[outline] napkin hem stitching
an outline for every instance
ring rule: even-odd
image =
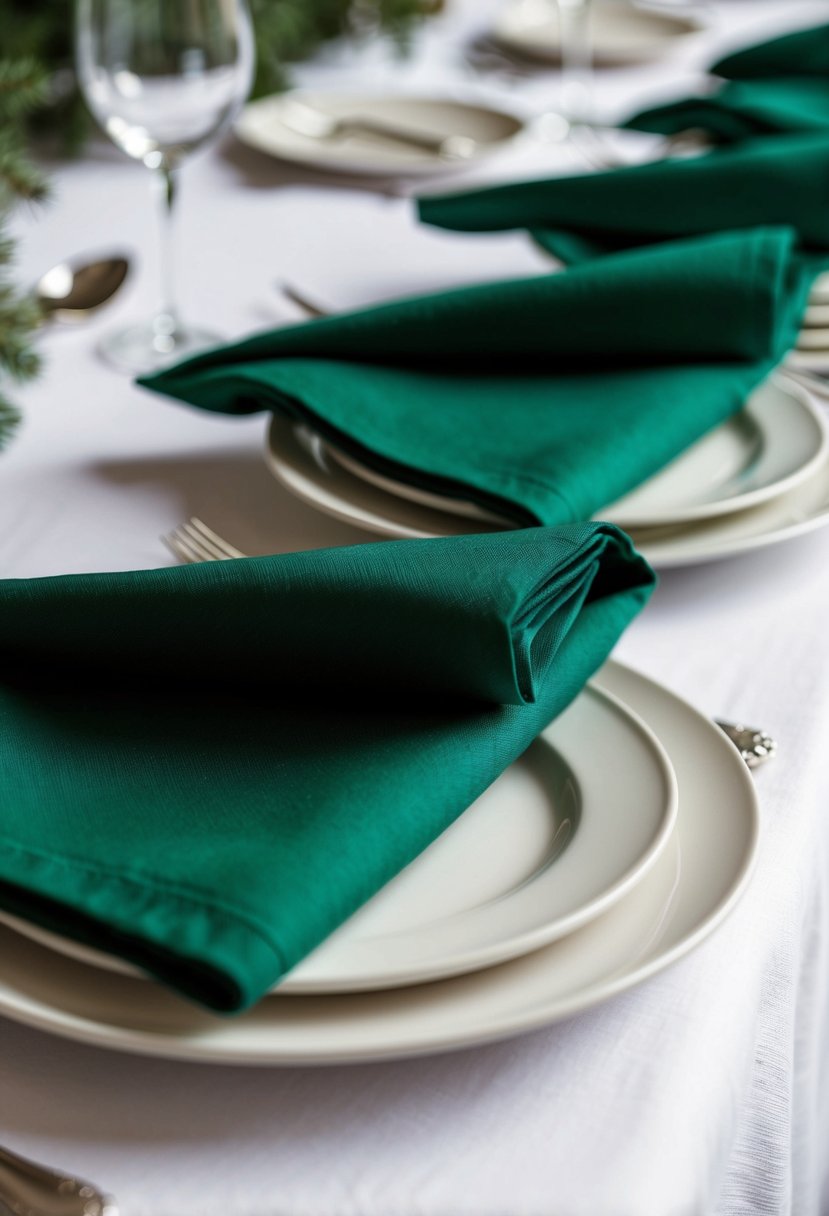
[[[221,912],[232,918],[259,937],[274,954],[283,973],[288,969],[284,949],[270,937],[268,931],[247,912],[210,896],[200,888],[183,883],[172,882],[138,871],[127,875],[101,863],[91,863],[64,853],[59,854],[45,853],[0,834],[3,846],[27,859],[41,863],[45,867],[53,866],[99,876],[115,884],[119,883],[139,892],[151,891],[197,907],[208,915]],[[77,910],[97,920],[95,913],[79,906]],[[5,879],[14,885],[21,885],[12,875]],[[57,903],[69,903],[58,898]],[[0,876],[4,868],[0,865]],[[123,933],[130,929],[122,928]]]

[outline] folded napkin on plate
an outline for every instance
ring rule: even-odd
[[[458,194],[423,197],[418,203],[421,220],[445,228],[477,232],[526,228],[549,251],[569,264],[606,252],[697,234],[772,224],[792,225],[805,249],[829,251],[829,133],[822,135],[767,136],[693,158],[667,160],[607,172],[502,185]]]
[[[829,130],[829,24],[793,33],[750,47],[721,59],[710,68],[711,73],[728,81],[714,95],[689,98],[641,111],[625,123],[626,127],[667,134],[689,129],[705,129],[719,142],[738,141],[757,134],[821,130]]]
[[[143,380],[144,385],[206,409],[234,413],[275,410],[307,423],[336,446],[386,474],[438,492],[472,500],[518,522],[556,523],[584,520],[652,474],[710,428],[741,408],[752,389],[793,344],[809,284],[788,229],[723,234],[615,255],[562,274],[491,284],[398,303],[261,334],[238,344],[209,352]]]
[[[623,534],[607,524],[425,541],[406,541],[159,570],[0,581],[0,837],[0,907],[142,965],[181,992],[219,1011],[249,1006],[447,827],[575,696],[651,593],[654,576]]]

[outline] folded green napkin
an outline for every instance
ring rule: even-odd
[[[449,229],[479,232],[527,228],[544,247],[568,264],[621,248],[669,240],[680,236],[774,224],[794,226],[804,249],[829,251],[829,133],[760,138],[694,158],[666,160],[607,172],[502,185],[458,194],[425,197],[418,201],[422,221]]]
[[[705,129],[719,142],[739,141],[756,134],[800,131],[829,130],[829,24],[776,38],[732,54],[712,65],[710,72],[728,81],[712,96],[693,97],[641,111],[626,122],[625,127],[667,134],[689,129]]]
[[[146,386],[206,409],[232,413],[274,410],[310,424],[331,442],[381,472],[431,490],[475,501],[519,523],[553,524],[586,519],[652,474],[709,429],[742,407],[749,392],[793,344],[810,279],[795,256],[790,229],[759,229],[738,234],[722,234],[619,254],[558,274],[486,285],[398,303],[271,332],[199,356],[144,380]]]
[[[235,1011],[251,1004],[444,830],[575,696],[651,593],[653,574],[623,533],[608,525],[583,525],[439,540],[394,542],[161,570],[0,581],[0,837],[0,907],[140,964],[182,993],[220,1011]]]

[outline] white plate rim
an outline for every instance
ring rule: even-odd
[[[791,427],[791,415],[784,418],[779,407],[781,397],[790,411],[792,406],[811,432],[811,442],[799,449],[798,463],[783,475],[775,474],[773,464],[765,484],[728,496],[675,507],[639,508],[627,506],[630,496],[637,495],[652,479],[598,511],[595,518],[609,519],[624,529],[696,522],[746,510],[786,492],[805,480],[822,464],[829,449],[829,425],[808,390],[786,376],[774,376],[755,390],[740,413],[749,417],[761,434],[764,448],[777,450]],[[320,445],[328,459],[344,467],[346,471],[388,493],[439,511],[505,527],[514,526],[511,520],[479,507],[471,500],[449,498],[383,474],[320,438]],[[660,479],[670,474],[670,469],[689,456],[689,448],[653,477]],[[739,414],[722,422],[714,431],[733,426]],[[770,390],[777,395],[774,401],[766,400]],[[710,432],[696,442],[703,443],[711,436]]]
[[[375,178],[386,177],[435,177],[460,172],[489,158],[519,138],[527,130],[527,121],[515,111],[492,101],[470,96],[454,96],[443,91],[433,94],[423,93],[355,92],[348,90],[326,91],[324,95],[316,89],[299,89],[259,98],[244,107],[233,124],[234,135],[245,145],[277,160],[339,175]],[[325,142],[307,138],[307,147],[287,145],[283,147],[263,137],[258,128],[259,117],[272,109],[278,119],[279,107],[294,99],[312,104],[322,95],[329,100],[342,100],[364,105],[381,103],[385,100],[415,104],[422,102],[472,110],[506,119],[516,125],[512,134],[480,145],[479,150],[467,159],[447,160],[438,156],[413,158],[391,157],[386,161],[361,160],[359,154],[350,159],[325,156]]]
[[[601,40],[596,40],[594,59],[598,65],[619,66],[642,64],[652,62],[688,39],[698,35],[707,27],[700,12],[673,12],[656,4],[656,15],[665,19],[665,26],[672,22],[676,27],[675,31],[638,46],[609,48],[602,46]],[[497,14],[491,30],[492,39],[507,50],[538,62],[556,64],[560,61],[560,40],[555,29],[541,22],[525,22],[523,26],[517,13],[522,4],[503,5]],[[537,30],[548,28],[552,36],[550,41],[538,41]],[[623,11],[628,6],[616,0],[614,6]],[[647,11],[649,6],[643,3],[640,8]]]
[[[608,975],[585,984],[564,998],[551,996],[546,1003],[535,999],[521,1012],[472,1025],[467,1019],[440,1034],[393,1038],[348,1050],[332,1042],[326,1050],[299,1053],[283,1047],[236,1047],[210,1037],[203,1026],[186,1038],[181,1034],[155,1032],[145,1023],[139,1028],[127,1028],[66,1011],[9,988],[0,968],[0,1011],[11,1019],[66,1038],[116,1050],[171,1059],[238,1065],[322,1065],[398,1059],[480,1045],[532,1031],[586,1010],[636,986],[679,960],[712,934],[733,909],[744,892],[756,863],[760,823],[757,796],[747,768],[736,750],[714,724],[682,698],[651,679],[611,660],[594,681],[626,702],[633,693],[634,708],[647,722],[649,714],[658,713],[655,734],[665,733],[666,708],[685,719],[686,733],[689,722],[726,767],[739,794],[739,812],[742,818],[740,854],[723,889],[711,905],[694,913],[693,921],[669,947],[657,940],[643,959],[627,967],[611,967]],[[392,994],[367,994],[362,997],[272,998],[262,1002],[266,1014],[278,1017],[279,1007],[290,1008],[296,1000],[318,1002],[384,1001]],[[556,943],[524,959],[524,964],[551,976],[549,957],[562,943]],[[430,1000],[441,1000],[444,987],[465,983],[463,978],[420,986]],[[618,907],[581,932],[594,932],[620,915]],[[216,1019],[218,1033],[233,1042],[233,1021]],[[126,984],[133,990],[137,982],[95,972],[99,982]],[[498,986],[502,967],[475,974]],[[722,820],[719,805],[709,811],[712,828]],[[687,867],[680,867],[677,883],[688,885]],[[707,795],[696,800],[703,809],[710,803]],[[394,1015],[386,1011],[387,1024],[394,1029]],[[676,746],[665,744],[669,755],[676,756]],[[682,823],[682,785],[680,781],[680,832]],[[39,951],[32,943],[25,943],[26,949]],[[82,974],[81,964],[68,964]],[[649,710],[642,702],[656,702]],[[690,825],[698,811],[687,817]]]
[[[625,529],[631,528],[696,522],[743,511],[782,495],[809,478],[824,463],[829,447],[829,425],[811,394],[801,385],[783,375],[776,375],[758,387],[747,402],[744,411],[754,416],[761,431],[766,420],[779,421],[776,409],[766,404],[762,393],[768,387],[773,388],[790,403],[794,403],[813,426],[817,434],[817,444],[799,466],[789,473],[755,489],[734,495],[730,498],[673,510],[664,510],[658,519],[626,510],[624,506],[625,497],[602,509],[601,515],[611,519]],[[769,447],[776,442],[773,429],[767,440]],[[728,419],[722,426],[734,420]],[[675,459],[682,459],[683,453]]]
[[[428,964],[420,956],[416,935],[439,936],[445,922],[429,923],[395,936],[395,967],[383,966],[386,944],[378,937],[375,942],[376,970],[356,975],[345,963],[333,968],[315,965],[313,953],[271,991],[280,995],[386,991],[484,969],[535,950],[570,933],[606,912],[640,881],[654,865],[670,839],[677,817],[678,795],[676,778],[667,753],[650,728],[616,697],[594,686],[586,692],[643,742],[654,777],[661,785],[662,804],[655,832],[632,864],[627,864],[604,889],[554,917],[494,942],[483,940],[493,903],[467,910],[467,926],[455,925],[475,942]],[[34,941],[83,964],[149,981],[150,977],[134,965],[0,910],[0,921]],[[612,828],[606,821],[622,812],[609,802],[581,809],[592,820],[581,833],[577,830],[566,852],[565,863],[584,887],[584,871],[590,867],[590,856]],[[541,902],[563,880],[558,860],[496,901],[498,913],[511,901],[525,903],[528,892]],[[610,788],[596,791],[596,803],[610,794],[619,775],[601,768],[600,782],[607,782]],[[589,756],[573,760],[573,752],[563,752],[565,766],[585,770]],[[555,748],[556,726],[562,715],[538,736]],[[594,732],[590,734],[589,749],[601,745]],[[626,808],[625,817],[636,810],[635,804]],[[474,940],[474,930],[483,935]]]
[[[706,522],[677,529],[673,535],[658,542],[644,534],[632,534],[638,549],[657,570],[673,568],[736,557],[808,534],[829,524],[829,461],[825,461],[796,487],[744,513],[736,513],[728,518],[741,522],[744,518],[751,524],[754,512],[778,514],[782,522],[763,522],[758,530],[728,541],[706,540]],[[387,495],[382,497],[399,508],[403,506],[416,522],[410,525],[398,523],[383,514],[362,509],[346,496],[333,494],[326,480],[331,474],[325,474],[313,456],[302,452],[298,443],[292,444],[294,457],[304,457],[301,466],[273,449],[270,438],[280,427],[293,425],[274,414],[267,432],[265,458],[269,469],[281,484],[298,498],[319,511],[367,532],[394,538],[470,534],[470,521],[425,509]],[[793,500],[812,491],[817,486],[825,490],[820,505],[810,510],[806,517],[786,523],[786,508]],[[352,478],[362,491],[370,488],[375,498],[383,493]],[[477,532],[489,530],[484,522],[474,525]],[[426,520],[432,527],[424,527],[420,520]],[[350,476],[343,470],[339,470],[343,477]]]

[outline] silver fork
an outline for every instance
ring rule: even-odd
[[[175,556],[187,564],[218,560],[230,560],[244,558],[246,555],[223,539],[198,518],[193,517],[186,522],[179,525],[170,533],[161,538]]]
[[[194,516],[188,521],[161,538],[175,555],[187,563],[191,563],[242,558],[247,556],[223,539],[199,519]],[[756,728],[714,719],[716,725],[722,730],[737,749],[749,769],[755,769],[775,756],[777,748],[775,740],[765,732]]]

